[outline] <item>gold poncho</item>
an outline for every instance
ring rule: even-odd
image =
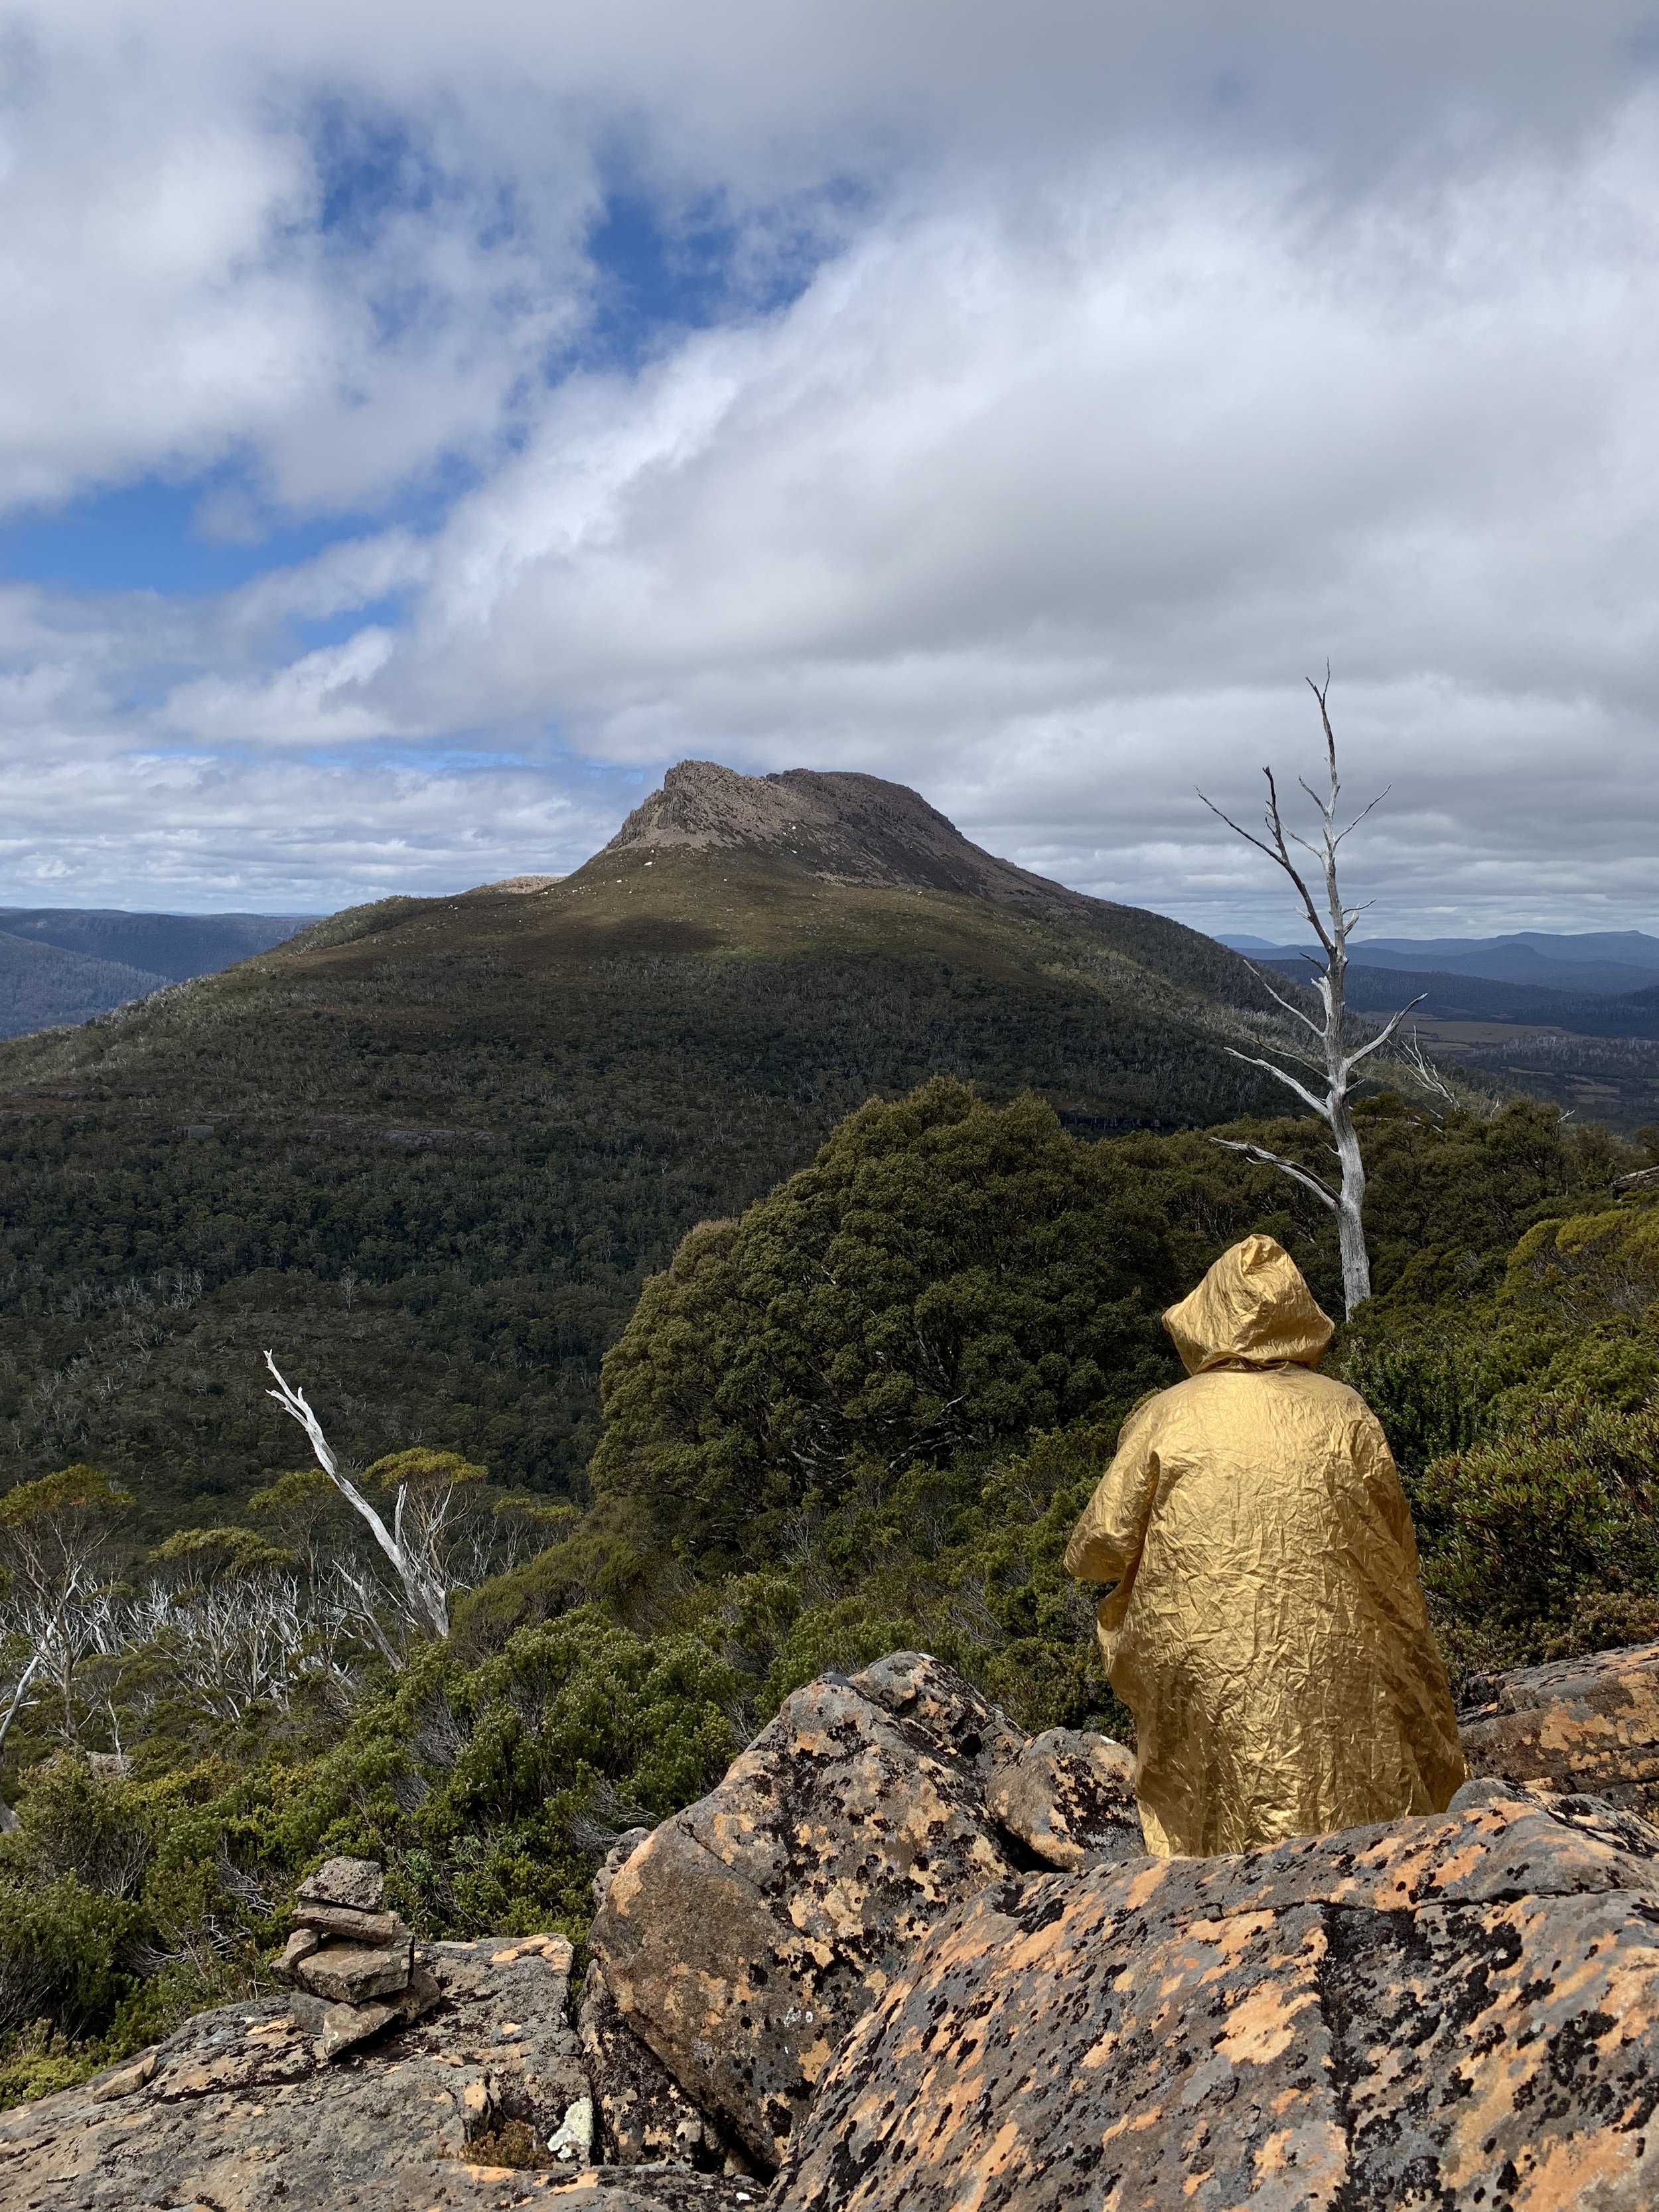
[[[1144,1402],[1124,1426],[1117,1453],[1071,1537],[1065,1566],[1080,1580],[1116,1583],[1097,1610],[1108,1677],[1137,1718],[1139,1796],[1149,1850],[1168,1856],[1240,1851],[1290,1837],[1443,1809],[1465,1776],[1447,1680],[1425,1614],[1409,1512],[1382,1430],[1357,1392],[1314,1371],[1334,1331],[1295,1264],[1273,1239],[1256,1235],[1225,1253],[1190,1296],[1164,1316],[1190,1378]]]

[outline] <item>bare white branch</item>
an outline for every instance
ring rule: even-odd
[[[1273,1076],[1329,1126],[1340,1168],[1340,1187],[1334,1192],[1294,1164],[1259,1146],[1226,1139],[1227,1147],[1273,1165],[1317,1194],[1336,1213],[1347,1313],[1370,1296],[1370,1262],[1362,1222],[1366,1175],[1349,1097],[1356,1069],[1389,1043],[1412,1006],[1401,1009],[1370,1042],[1350,1050],[1345,987],[1351,934],[1365,906],[1345,906],[1337,876],[1340,848],[1388,795],[1387,788],[1367,802],[1346,824],[1340,825],[1341,789],[1334,729],[1328,712],[1329,665],[1323,683],[1307,678],[1318,706],[1328,764],[1323,792],[1299,776],[1298,784],[1316,811],[1317,824],[1311,838],[1285,829],[1273,772],[1267,768],[1267,840],[1246,831],[1206,797],[1204,803],[1224,824],[1264,854],[1290,878],[1324,956],[1313,977],[1323,1012],[1323,1023],[1314,1020],[1262,978],[1268,994],[1318,1038],[1322,1057],[1316,1064],[1286,1048],[1284,1056],[1312,1067],[1323,1086],[1316,1091],[1275,1061],[1230,1048],[1233,1056]],[[1291,855],[1292,844],[1310,857],[1318,868],[1322,901]]]
[[[448,1633],[447,1588],[435,1547],[436,1527],[422,1532],[428,1540],[419,1547],[402,1540],[408,1486],[400,1486],[394,1508],[394,1526],[391,1531],[369,1501],[343,1474],[302,1390],[290,1389],[276,1367],[272,1353],[267,1349],[264,1360],[278,1388],[267,1393],[307,1431],[319,1466],[363,1520],[397,1575],[412,1623],[441,1641]]]
[[[1261,1164],[1269,1165],[1284,1173],[1307,1188],[1334,1212],[1340,1204],[1338,1194],[1333,1192],[1317,1177],[1297,1164],[1266,1148],[1248,1141],[1226,1139],[1216,1136],[1210,1140],[1221,1147],[1246,1156]]]
[[[1264,1058],[1247,1054],[1233,1047],[1227,1047],[1230,1055],[1267,1072],[1289,1088],[1315,1112],[1328,1119],[1325,1103],[1296,1078],[1273,1062]]]

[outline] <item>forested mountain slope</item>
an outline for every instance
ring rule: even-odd
[[[216,1516],[298,1457],[297,1438],[263,1395],[264,1346],[327,1407],[340,1449],[364,1462],[413,1442],[456,1446],[507,1484],[558,1492],[578,1477],[594,1440],[598,1363],[652,1272],[696,1220],[732,1214],[804,1162],[849,1109],[946,1072],[1000,1099],[1035,1088],[1084,1133],[1216,1122],[1279,1105],[1278,1090],[1225,1053],[1270,1005],[1244,961],[1174,922],[1061,890],[977,850],[914,793],[872,778],[805,774],[758,779],[685,763],[595,860],[546,889],[390,902],[336,917],[264,956],[82,1028],[0,1047],[0,1417],[12,1480],[89,1458],[134,1488],[148,1533]]]
[[[44,1028],[83,1022],[166,985],[216,971],[290,938],[304,926],[307,917],[234,914],[187,915],[88,909],[0,909],[0,1038],[24,1035]]]

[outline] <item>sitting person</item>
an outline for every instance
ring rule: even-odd
[[[1164,1316],[1189,1378],[1143,1402],[1123,1426],[1117,1452],[1073,1534],[1064,1564],[1079,1580],[1115,1584],[1098,1606],[1098,1631],[1109,1680],[1136,1716],[1137,1786],[1148,1850],[1161,1855],[1212,1855],[1444,1808],[1465,1775],[1446,1674],[1425,1615],[1411,1516],[1382,1427],[1357,1392],[1315,1371],[1334,1330],[1291,1259],[1273,1238],[1255,1235],[1226,1252],[1193,1293]]]

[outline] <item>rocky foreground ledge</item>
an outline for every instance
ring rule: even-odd
[[[1502,1679],[1468,1733],[1474,1780],[1447,1814],[1209,1861],[1142,1856],[1124,1753],[1102,1739],[1059,1730],[1030,1741],[945,1668],[913,1653],[798,1692],[712,1795],[652,1832],[623,1838],[598,1879],[592,1965],[573,2020],[569,1945],[557,1936],[406,1948],[401,1928],[371,1931],[409,1978],[399,1991],[370,1990],[380,1970],[299,1945],[293,1993],[201,2015],[137,2062],[0,2120],[3,2212],[318,2212],[549,2205],[572,2212],[1225,2212],[1437,2207],[1470,2212],[1632,2212],[1659,2203],[1659,1837],[1642,1813],[1659,1771],[1659,1646]],[[341,2042],[342,1973],[391,2017]],[[362,1947],[366,1930],[343,1921],[313,1932]]]

